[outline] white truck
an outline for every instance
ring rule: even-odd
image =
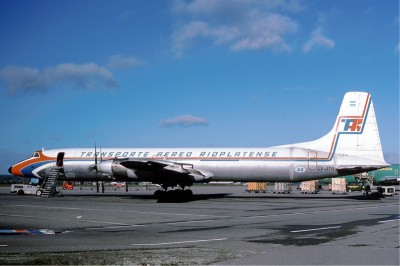
[[[12,184],[11,187],[10,193],[17,193],[17,195],[24,195],[26,194],[37,195],[37,192],[38,188],[36,185],[24,184]]]

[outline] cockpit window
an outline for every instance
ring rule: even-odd
[[[38,152],[36,152],[32,154],[29,158],[36,158],[40,157]]]

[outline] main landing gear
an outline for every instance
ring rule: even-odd
[[[159,200],[163,200],[167,199],[172,200],[187,200],[192,198],[193,197],[193,193],[192,190],[188,189],[184,189],[184,186],[181,186],[181,189],[169,190],[167,190],[168,187],[164,185],[162,190],[158,190],[154,192],[154,197],[158,199]]]

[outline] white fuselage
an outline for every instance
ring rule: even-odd
[[[179,148],[175,149],[159,148],[144,149],[116,148],[107,148],[97,152],[97,160],[111,160],[115,158],[133,158],[139,160],[160,160],[193,165],[193,168],[207,171],[213,173],[211,181],[293,181],[310,180],[320,178],[337,176],[336,165],[336,160],[329,158],[327,153],[294,148],[271,147],[273,148]],[[67,178],[76,178],[93,177],[96,173],[88,168],[95,163],[95,154],[94,149],[59,149],[43,151],[43,155],[50,158],[55,158],[59,152],[65,152],[64,163],[65,174]],[[54,166],[54,161],[43,165],[33,172],[37,177],[40,171]]]

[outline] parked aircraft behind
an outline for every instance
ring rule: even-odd
[[[397,185],[400,183],[399,164],[393,164],[389,166],[369,173],[372,177],[373,175],[373,180],[374,184],[383,185]]]
[[[43,150],[34,152],[31,157],[10,167],[8,172],[19,176],[44,178],[56,164],[57,160],[63,160],[63,172],[68,180],[97,179],[106,177],[121,181],[144,181],[159,184],[166,190],[170,187],[180,186],[183,190],[194,183],[207,183],[211,181],[229,181],[240,182],[261,181],[294,182],[341,176],[374,170],[388,166],[384,159],[371,95],[364,92],[349,92],[345,95],[335,122],[331,131],[320,139],[308,142],[264,148],[112,148],[98,150],[93,148],[78,148]],[[190,190],[185,191],[191,195]]]
[[[386,167],[373,171],[363,173],[360,175],[349,175],[344,177],[348,183],[369,182],[373,182],[374,185],[399,185],[400,181],[399,164],[393,164]],[[329,184],[332,182],[332,178],[326,178],[319,181],[324,184]]]

